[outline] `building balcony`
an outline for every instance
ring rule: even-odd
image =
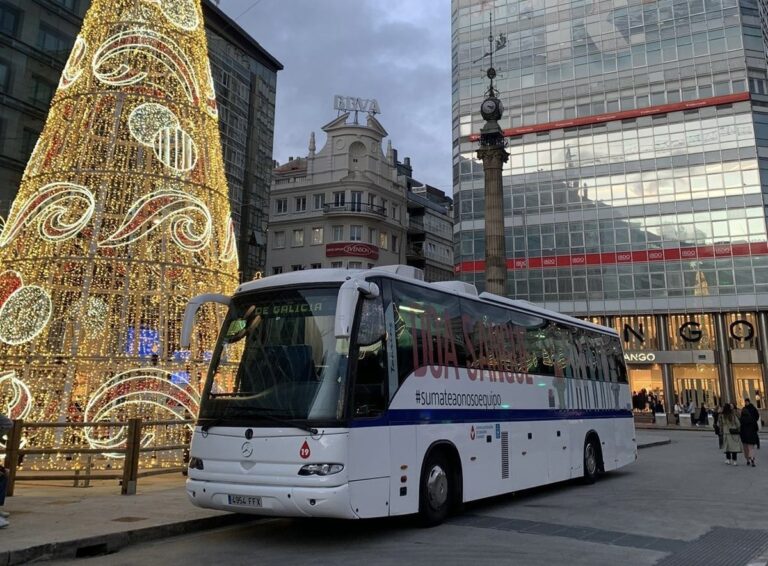
[[[329,204],[325,204],[323,207],[323,213],[330,215],[368,215],[379,218],[386,218],[386,210],[384,207],[363,203],[348,203],[343,205]]]
[[[407,229],[409,234],[424,234],[425,232],[423,217],[417,216],[410,216],[408,221],[408,225]]]
[[[423,245],[417,243],[410,245],[406,248],[406,257],[408,261],[417,261],[425,259]]]

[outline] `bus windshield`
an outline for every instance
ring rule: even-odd
[[[346,385],[348,342],[335,339],[334,324],[338,287],[326,288],[292,288],[256,292],[234,297],[212,358],[200,411],[201,420],[250,422],[255,421],[276,422],[280,420],[335,421],[342,419]]]

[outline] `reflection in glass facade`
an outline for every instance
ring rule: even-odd
[[[494,55],[510,156],[504,171],[509,296],[526,299],[571,315],[601,317],[613,326],[615,317],[660,317],[656,326],[664,329],[664,340],[652,349],[683,353],[687,350],[713,350],[718,355],[701,362],[671,356],[659,366],[664,370],[665,388],[678,396],[694,387],[689,360],[725,391],[724,399],[735,400],[735,375],[755,374],[750,353],[762,349],[756,333],[748,341],[732,337],[729,328],[734,320],[747,320],[755,329],[768,306],[768,237],[763,193],[768,193],[768,109],[765,30],[757,0],[496,0],[452,0],[455,251],[458,278],[484,288],[484,208],[482,163],[476,158],[476,137],[483,124],[478,108],[485,95],[490,10],[494,17],[494,35],[505,34],[507,44]],[[693,313],[702,324],[702,340],[690,342],[680,337],[680,327]],[[748,350],[734,357],[731,349]]]

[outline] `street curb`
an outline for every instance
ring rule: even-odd
[[[665,426],[647,425],[643,423],[635,423],[635,427],[637,430],[650,431],[670,431],[693,432],[714,434],[714,429],[710,427],[697,427]],[[759,435],[768,435],[768,426],[759,429]]]
[[[671,439],[667,438],[640,444],[638,444],[637,448],[642,449],[671,444]]]
[[[159,525],[66,541],[53,542],[21,549],[0,552],[0,566],[12,566],[42,559],[48,560],[94,556],[114,553],[127,546],[139,542],[145,543],[155,540],[257,520],[252,516],[237,514],[224,514],[209,517]]]

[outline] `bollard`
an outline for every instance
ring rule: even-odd
[[[87,456],[86,463],[85,476],[82,487],[90,487],[90,480],[92,464],[92,457],[90,454]]]
[[[7,439],[5,465],[7,477],[6,496],[14,496],[15,479],[19,460],[19,452],[23,426],[23,419],[18,419],[13,421],[13,426]]]
[[[132,495],[136,494],[136,486],[138,475],[140,441],[141,437],[141,419],[133,418],[128,420],[128,429],[125,453],[123,475],[121,490],[121,495]]]

